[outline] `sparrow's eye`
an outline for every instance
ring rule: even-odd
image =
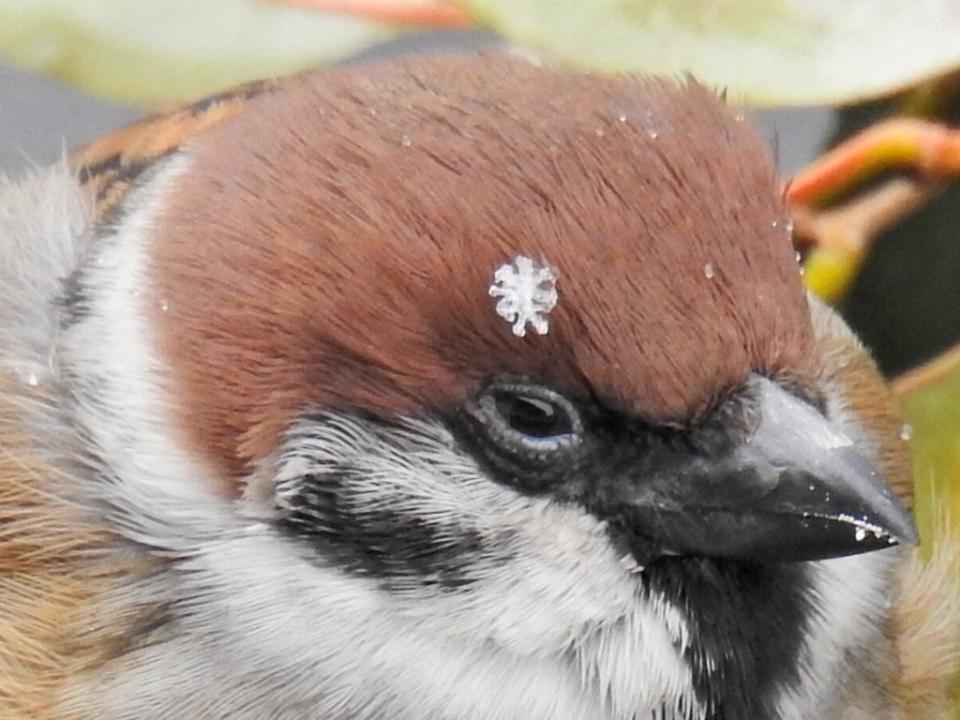
[[[558,453],[577,446],[582,441],[582,423],[574,405],[559,393],[538,385],[522,382],[496,382],[487,387],[480,395],[471,409],[471,413],[491,442],[510,453],[524,456],[530,459],[550,460]]]
[[[569,435],[573,432],[571,419],[562,407],[533,396],[508,393],[498,393],[493,396],[497,412],[508,427],[514,431],[532,439],[546,439]]]

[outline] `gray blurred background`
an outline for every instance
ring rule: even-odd
[[[15,174],[29,163],[45,164],[54,160],[66,149],[81,144],[138,117],[141,113],[134,109],[100,101],[47,77],[0,64],[0,169],[7,175]]]

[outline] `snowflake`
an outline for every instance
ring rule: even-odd
[[[496,304],[496,313],[513,324],[512,330],[516,336],[523,337],[526,333],[526,325],[529,323],[537,333],[542,335],[548,333],[549,325],[545,316],[555,307],[558,297],[555,285],[556,276],[552,269],[523,255],[516,257],[512,263],[506,263],[496,270],[494,277],[495,282],[489,289],[490,296],[502,298]]]

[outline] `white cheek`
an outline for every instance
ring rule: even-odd
[[[475,569],[480,579],[469,592],[447,597],[431,597],[419,592],[411,593],[411,602],[402,604],[401,611],[413,615],[433,614],[443,608],[444,626],[448,632],[483,637],[512,652],[537,655],[562,652],[586,632],[611,622],[627,613],[635,601],[636,588],[633,581],[621,567],[599,522],[577,510],[560,507],[543,499],[516,498],[513,507],[502,516],[485,518],[495,525],[501,523],[513,529],[512,542],[503,548],[509,557],[492,557]]]
[[[470,458],[454,448],[450,434],[439,425],[410,421],[409,442],[385,443],[359,425],[334,420],[326,427],[291,431],[290,449],[276,467],[279,501],[297,480],[329,464],[357,461],[364,480],[351,488],[358,501],[368,510],[384,509],[417,517],[437,528],[450,528],[450,533],[469,532],[481,538],[483,553],[471,563],[468,572],[475,581],[462,591],[439,590],[434,586],[413,580],[394,593],[393,611],[414,620],[428,619],[439,632],[491,642],[509,651],[529,656],[562,652],[581,635],[627,614],[635,603],[638,584],[625,570],[607,538],[604,524],[577,507],[560,505],[544,497],[529,497],[488,479]]]
[[[346,428],[339,422],[292,431],[287,447],[297,448],[276,462],[279,501],[294,490],[298,477],[317,472],[319,466],[359,455],[365,458],[362,475],[370,484],[352,490],[361,494],[364,508],[383,507],[476,532],[486,542],[487,551],[471,561],[468,571],[472,583],[452,591],[412,580],[391,592],[384,608],[402,624],[462,647],[487,647],[508,663],[526,657],[515,678],[518,682],[543,664],[559,663],[614,717],[632,717],[645,708],[652,714],[662,707],[684,708],[684,717],[697,718],[703,714],[692,687],[692,672],[682,656],[690,638],[683,616],[663,598],[646,596],[641,576],[629,571],[610,544],[604,524],[577,507],[559,504],[546,498],[526,496],[486,478],[473,461],[452,447],[452,439],[440,426],[412,422],[415,440],[401,447],[370,448],[378,440],[355,425]]]
[[[574,640],[568,652],[548,652],[534,645],[520,652],[498,647],[481,635],[454,628],[442,616],[414,613],[380,590],[375,580],[352,577],[299,556],[296,546],[279,540],[266,525],[250,526],[245,538],[235,537],[209,547],[182,568],[207,590],[182,606],[184,642],[160,649],[166,661],[189,667],[191,657],[200,656],[194,663],[226,676],[219,682],[204,673],[204,687],[215,685],[231,707],[243,708],[249,696],[267,692],[275,681],[285,703],[310,702],[317,718],[342,715],[358,716],[358,708],[374,702],[378,711],[373,717],[389,716],[409,720],[429,717],[471,720],[538,718],[557,720],[628,720],[645,716],[687,720],[705,716],[692,691],[690,671],[679,654],[686,637],[685,624],[675,609],[661,599],[637,602],[630,613]],[[136,691],[146,706],[150,699],[136,674],[123,684],[123,701]],[[524,611],[519,618],[535,624],[541,603]],[[506,616],[519,610],[506,599],[499,611]],[[684,709],[680,714],[659,715],[662,706]],[[179,679],[201,693],[195,677]],[[234,678],[245,676],[259,679],[237,686]],[[448,611],[456,615],[461,610],[455,603]],[[163,692],[183,692],[168,686]],[[439,599],[433,609],[444,609]]]
[[[440,634],[427,620],[413,621],[395,616],[390,597],[379,590],[376,583],[320,567],[297,556],[296,549],[265,526],[251,526],[243,536],[224,537],[196,548],[198,553],[178,566],[184,583],[177,605],[177,633],[169,642],[146,645],[120,661],[91,694],[91,687],[72,687],[67,708],[105,707],[105,717],[123,708],[124,717],[163,718],[202,716],[204,707],[216,707],[216,717],[256,720],[267,716],[292,720],[319,720],[332,717],[481,720],[530,718],[534,720],[607,720],[594,697],[584,691],[566,662],[557,657],[534,660],[498,651],[474,640],[460,641]]]

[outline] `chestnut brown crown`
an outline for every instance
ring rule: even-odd
[[[549,69],[502,57],[422,57],[401,62],[301,75],[254,99],[237,116],[199,135],[187,151],[190,163],[167,202],[153,250],[155,297],[161,344],[183,399],[180,409],[194,444],[232,476],[273,448],[279,434],[303,408],[350,409],[385,414],[415,414],[455,407],[487,376],[504,373],[537,377],[570,396],[589,396],[617,411],[663,423],[688,423],[752,372],[806,376],[812,355],[811,320],[786,228],[782,195],[764,141],[710,91],[698,85],[634,77],[600,77]],[[514,336],[487,293],[496,268],[521,254],[546,262],[557,272],[559,298],[546,335]]]

